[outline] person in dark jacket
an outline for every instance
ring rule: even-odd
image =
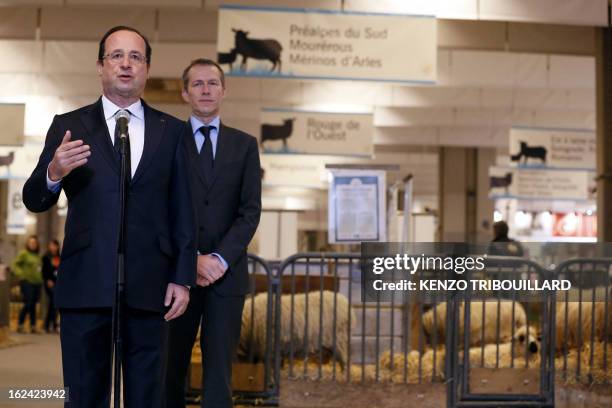
[[[195,222],[189,187],[185,154],[180,143],[184,122],[151,107],[142,100],[151,62],[151,47],[146,37],[132,27],[118,26],[110,29],[100,40],[96,65],[103,93],[96,102],[67,113],[56,115],[51,123],[39,161],[23,188],[23,202],[29,211],[45,212],[56,204],[63,189],[68,200],[68,206],[60,267],[54,295],[55,304],[60,313],[60,333],[64,386],[69,388],[69,399],[64,408],[106,408],[110,407],[112,354],[116,275],[120,261],[124,267],[124,295],[121,302],[121,353],[123,373],[123,404],[131,408],[161,408],[161,394],[166,356],[167,322],[183,314],[189,301],[189,287],[196,284]],[[124,114],[129,117],[129,136],[125,138],[125,228],[120,230],[121,132],[117,122]],[[124,250],[121,257],[118,252],[120,231],[123,236]]]
[[[202,351],[203,370],[201,395],[203,408],[229,408],[233,406],[231,385],[232,361],[240,337],[241,321],[245,297],[249,290],[247,248],[259,224],[261,209],[261,190],[260,163],[257,139],[239,130],[225,125],[220,119],[220,107],[225,94],[225,82],[222,69],[213,60],[195,59],[184,71],[182,96],[192,109],[192,114],[185,124],[183,142],[188,153],[189,176],[198,232],[197,285],[190,289],[190,302],[184,315],[170,323],[168,360],[166,382],[167,402],[165,408],[185,408],[185,379],[198,329],[201,329],[200,344]]]
[[[498,221],[493,224],[494,237],[489,246],[489,255],[508,256],[514,256],[521,257],[525,254],[522,245],[517,241],[508,237],[509,228],[507,223],[503,221]]]
[[[54,296],[55,286],[60,260],[60,245],[57,239],[53,239],[48,244],[48,250],[42,260],[42,270],[44,289],[47,296],[47,313],[44,325],[45,331],[48,333],[52,331],[58,332],[57,312],[55,305]]]

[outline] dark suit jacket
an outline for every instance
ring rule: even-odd
[[[217,253],[225,259],[229,266],[224,276],[212,285],[213,289],[221,295],[242,295],[248,293],[248,280],[247,247],[255,232],[259,222],[261,211],[261,172],[257,139],[239,130],[220,124],[214,163],[214,173],[209,185],[200,161],[190,122],[187,120],[183,141],[189,158],[191,187],[198,228],[197,248],[201,254]]]
[[[56,291],[56,305],[61,308],[112,307],[117,256],[119,217],[118,199],[119,187],[119,156],[113,149],[100,98],[96,103],[65,114],[55,116],[47,135],[45,145],[36,167],[23,189],[23,200],[29,211],[44,212],[56,203],[59,195],[49,191],[46,182],[47,168],[66,131],[71,130],[72,140],[81,139],[92,148],[87,164],[74,170],[61,181],[68,200],[68,212],[65,227],[65,236]],[[153,311],[162,311],[165,292],[168,282],[195,285],[195,238],[194,217],[186,175],[185,154],[180,139],[185,124],[177,119],[152,108],[143,103],[145,116],[145,141],[142,157],[129,187],[126,212],[126,302],[129,307]]]

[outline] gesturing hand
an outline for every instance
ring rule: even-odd
[[[49,178],[53,181],[58,181],[70,173],[74,169],[87,163],[88,159],[87,159],[91,154],[89,145],[85,145],[83,141],[81,140],[70,141],[71,137],[71,131],[67,130],[60,145],[56,150],[53,158],[48,168]]]

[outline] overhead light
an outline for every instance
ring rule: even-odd
[[[498,222],[503,220],[503,217],[501,211],[497,210],[495,210],[493,216],[493,218],[494,222]]]
[[[532,214],[521,210],[515,213],[514,220],[514,227],[517,228],[521,229],[528,228],[531,226],[532,220]]]

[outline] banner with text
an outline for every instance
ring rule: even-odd
[[[333,113],[284,109],[263,109],[261,115],[261,134],[260,143],[264,153],[305,154],[319,154],[371,156],[373,152],[373,114],[345,113]]]
[[[436,79],[437,44],[436,19],[432,16],[421,16],[357,13],[323,10],[260,8],[256,7],[220,5],[217,37],[218,61],[229,75],[298,78],[339,79],[356,79],[401,82],[418,82],[433,83]]]
[[[512,128],[510,132],[509,147],[511,162],[521,167],[569,168],[595,170],[596,137],[594,131],[588,130],[547,129],[543,128]]]
[[[595,200],[595,173],[590,171],[570,170],[536,169],[519,169],[507,167],[492,166],[489,170],[489,197],[496,198],[540,199],[549,200]]]
[[[387,236],[386,225],[386,172],[379,170],[331,170],[332,175],[328,197],[328,243],[357,243],[365,241],[385,241]]]

